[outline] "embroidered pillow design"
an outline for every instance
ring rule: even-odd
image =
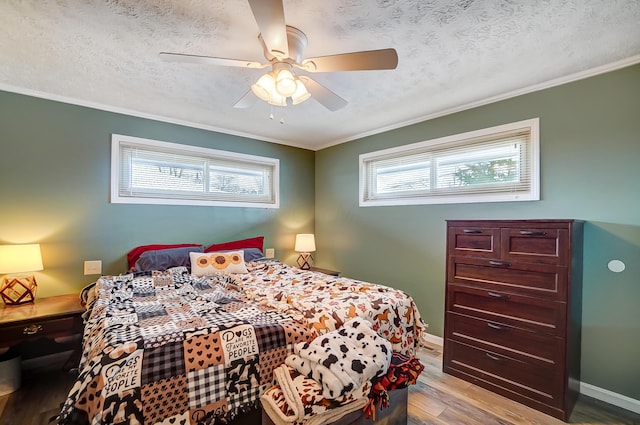
[[[244,259],[244,254],[242,250],[237,251],[204,253],[190,252],[191,268],[192,275],[200,276],[205,276],[220,273],[248,273]]]

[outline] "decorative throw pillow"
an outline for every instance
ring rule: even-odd
[[[225,242],[211,245],[205,249],[205,252],[216,252],[228,250],[235,250],[251,248],[256,248],[263,252],[264,236],[258,236],[256,237],[239,240]]]
[[[248,273],[244,259],[244,254],[242,250],[237,251],[204,253],[194,252],[190,252],[191,268],[191,273],[197,276],[205,276],[223,272],[230,273]]]
[[[245,248],[244,250],[243,248],[244,254],[244,261],[246,262],[250,262],[260,260],[265,258],[263,253],[260,249],[256,248]],[[228,251],[223,251],[226,252]]]

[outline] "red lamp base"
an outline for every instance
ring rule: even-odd
[[[0,296],[5,304],[10,305],[16,305],[30,302],[34,302],[37,286],[34,276],[27,276],[23,277],[4,277],[0,286]]]

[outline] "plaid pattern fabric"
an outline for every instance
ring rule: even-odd
[[[142,320],[154,318],[160,316],[167,316],[167,313],[164,308],[160,307],[155,307],[155,308],[147,310],[148,311],[139,311],[138,316],[139,320]]]
[[[171,342],[161,347],[151,348],[145,349],[143,359],[141,380],[143,385],[164,379],[168,379],[174,377],[185,374],[185,364],[182,346],[182,342]]]
[[[233,314],[220,311],[214,311],[212,312],[207,312],[202,314],[205,319],[212,325],[222,328],[228,323],[237,322],[237,316]]]
[[[187,385],[189,397],[189,407],[193,409],[211,404],[224,396],[226,383],[225,374],[225,369],[224,364],[203,369],[191,371],[187,373]]]
[[[254,328],[259,347],[261,353],[286,345],[286,340],[283,328],[279,325],[254,325]]]

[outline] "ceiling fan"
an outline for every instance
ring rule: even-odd
[[[248,0],[260,31],[258,38],[262,44],[267,62],[263,63],[254,61],[176,53],[160,52],[160,58],[166,61],[198,63],[246,68],[261,69],[271,67],[233,107],[245,108],[250,106],[259,98],[273,105],[280,106],[300,103],[312,97],[332,112],[346,106],[347,101],[306,75],[296,75],[294,68],[312,73],[324,72],[396,69],[398,62],[397,52],[393,48],[337,54],[303,59],[303,53],[308,41],[306,35],[298,29],[285,24],[283,0]]]

